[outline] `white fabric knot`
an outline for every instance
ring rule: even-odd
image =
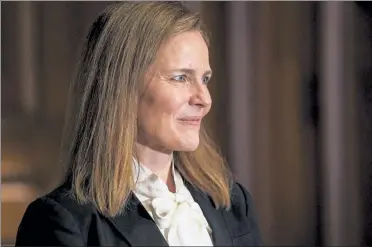
[[[180,194],[176,194],[173,199],[171,196],[167,197],[154,198],[151,202],[151,209],[154,221],[155,221],[159,228],[168,229],[167,234],[169,244],[175,246],[211,245],[210,235],[211,230],[205,218],[199,205],[194,202],[188,202],[187,197]]]
[[[140,164],[134,158],[134,166],[133,175],[135,179],[136,186],[134,192],[143,205],[152,217],[161,232],[170,246],[213,246],[210,235],[212,231],[207,222],[199,205],[195,202],[187,188],[184,184],[182,178],[179,173],[175,171],[173,162],[172,165],[172,171],[176,188],[176,193],[171,193],[168,189],[167,185],[148,169]]]
[[[178,196],[177,195],[176,200],[170,197],[162,197],[154,198],[151,202],[151,211],[153,215],[155,223],[161,228],[167,228],[172,224],[172,220],[175,214],[175,213],[180,214],[180,212],[185,212],[185,210],[187,210],[186,202],[186,198],[183,196]]]

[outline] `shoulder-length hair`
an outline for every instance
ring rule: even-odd
[[[72,193],[79,203],[93,203],[102,214],[113,217],[123,211],[134,186],[132,167],[135,143],[137,139],[137,106],[144,79],[144,75],[153,61],[160,46],[169,37],[185,31],[200,31],[209,47],[209,40],[199,15],[192,13],[179,2],[120,2],[112,5],[102,12],[92,26],[83,47],[83,53],[70,89],[64,135],[62,161],[67,169],[66,178],[72,182]],[[183,177],[191,184],[207,194],[212,198],[216,207],[230,207],[230,174],[223,158],[216,147],[202,127],[200,135],[200,144],[195,152],[175,152],[176,167]]]

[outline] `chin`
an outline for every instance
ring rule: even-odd
[[[190,152],[194,151],[198,148],[199,144],[199,140],[200,139],[196,140],[180,143],[180,146],[178,147],[178,151]]]

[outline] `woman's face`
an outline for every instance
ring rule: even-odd
[[[139,136],[138,143],[163,152],[180,151],[192,151],[196,149],[199,143],[199,135],[200,125],[203,118],[210,110],[212,101],[207,86],[207,84],[211,76],[211,69],[209,63],[209,57],[208,48],[203,38],[199,32],[184,32],[169,39],[160,49],[154,62],[150,67],[145,77],[145,90],[140,99],[138,111],[138,120]]]

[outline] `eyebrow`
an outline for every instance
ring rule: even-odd
[[[172,70],[170,70],[174,72],[175,71],[176,71],[188,74],[194,74],[192,75],[196,74],[195,71],[196,70],[185,68],[181,68]],[[212,70],[208,69],[210,70],[205,71],[203,75],[205,76],[206,75],[212,75]]]

